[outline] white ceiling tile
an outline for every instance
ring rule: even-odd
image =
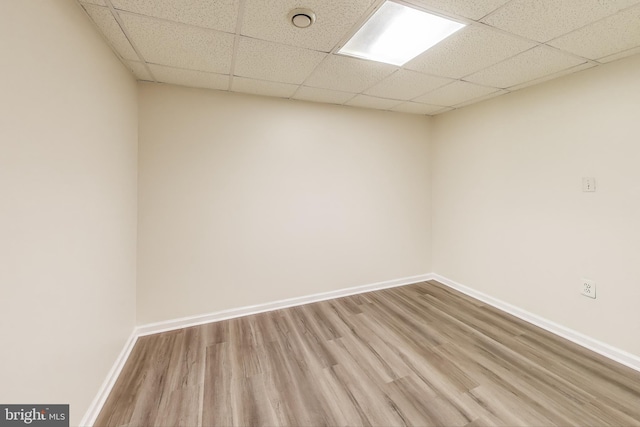
[[[481,86],[466,82],[460,81],[456,81],[452,83],[437,89],[415,99],[415,101],[434,105],[449,106],[454,106],[458,104],[496,92],[501,90],[491,87]]]
[[[543,77],[536,79],[517,85],[510,87],[509,90],[512,91],[518,90],[526,87],[538,84],[566,75],[575,73],[596,66],[596,64],[591,62],[586,62],[567,69],[562,70],[558,72],[543,76]]]
[[[145,63],[134,61],[128,61],[127,64],[128,68],[132,71],[137,80],[146,81],[154,81],[144,64]]]
[[[159,65],[149,64],[151,71],[158,82],[191,87],[204,88],[220,90],[228,90],[229,76],[220,74],[174,68]]]
[[[631,49],[615,54],[602,58],[598,59],[598,62],[602,63],[606,63],[618,60],[626,57],[631,55],[640,54],[640,47]]]
[[[267,96],[286,98],[292,97],[298,87],[297,85],[275,82],[245,78],[237,76],[233,78],[231,89],[232,91]]]
[[[534,80],[578,65],[586,61],[545,46],[539,46],[500,63],[466,77],[465,80],[487,86],[491,86],[501,88],[507,88]]]
[[[554,40],[548,44],[593,60],[608,56],[640,46],[640,7],[635,7],[619,13],[587,26]]]
[[[239,42],[237,53],[234,73],[238,76],[288,83],[301,84],[327,55],[327,54],[307,49],[299,48],[266,41],[242,37]]]
[[[445,78],[430,76],[414,71],[400,69],[374,86],[364,92],[365,94],[385,98],[404,100],[409,100],[417,97],[426,92],[451,82],[451,80]]]
[[[441,109],[429,114],[429,115],[433,116],[437,115],[450,111],[454,110],[453,109],[452,107],[445,107]]]
[[[192,0],[111,0],[114,7],[119,10],[123,10],[145,15],[227,32],[235,32],[239,1],[235,0],[214,1]]]
[[[383,79],[398,68],[388,64],[364,60],[338,55],[330,55],[322,62],[305,83],[305,85],[349,92],[358,93],[363,91]]]
[[[545,42],[612,14],[637,2],[637,0],[514,0],[504,7],[482,20],[485,23],[536,41]]]
[[[294,99],[325,103],[338,104],[343,104],[355,95],[352,93],[344,92],[326,89],[310,87],[301,86],[293,97]]]
[[[503,33],[481,25],[471,25],[454,34],[408,63],[405,68],[447,77],[459,78],[475,72],[501,61],[535,46],[535,43],[523,40]]]
[[[126,60],[139,60],[138,56],[117,22],[108,8],[90,5],[83,5],[86,11],[105,37],[122,58]]]
[[[180,68],[219,73],[224,74],[229,73],[234,39],[234,35],[212,30],[198,28],[182,24],[158,20],[137,15],[120,12],[121,18],[132,41],[137,47],[147,62]]]
[[[399,105],[401,101],[389,99],[381,98],[374,97],[366,95],[357,95],[346,103],[346,105],[357,107],[369,108],[385,110],[391,109],[393,107]]]
[[[417,114],[430,115],[441,111],[445,108],[442,106],[436,106],[427,104],[412,102],[406,102],[396,106],[391,109],[393,111]]]
[[[373,0],[271,0],[246,0],[241,35],[327,52],[331,51],[334,47],[354,26],[372,4]],[[316,14],[316,23],[305,29],[300,29],[293,26],[288,18],[289,12],[296,8],[309,8]]]
[[[480,19],[511,0],[485,0],[481,1],[477,0],[408,0],[412,3],[421,6],[425,8],[449,13],[476,20]]]
[[[486,100],[510,93],[509,91],[505,90],[499,90],[499,91],[467,101],[461,103],[454,106],[456,108],[461,108],[465,106],[485,101]]]
[[[508,91],[484,87],[507,88],[512,91],[640,52],[640,0],[398,0],[404,3],[457,19],[470,24],[400,68],[391,65],[326,53],[332,51],[382,0],[79,0],[100,31],[138,80],[153,81],[156,76],[162,82],[279,97],[301,99],[379,109],[391,109],[422,114],[437,114],[450,108],[436,107],[443,104],[457,108],[499,95]],[[307,6],[316,12],[317,20],[311,28],[304,30],[293,27],[287,18],[291,9]],[[234,35],[241,21],[240,32],[250,37]],[[556,47],[541,46],[534,39]],[[150,64],[150,73],[141,60]],[[473,21],[481,19],[488,24]]]

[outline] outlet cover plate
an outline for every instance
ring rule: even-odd
[[[587,297],[595,299],[596,297],[596,285],[594,281],[586,279],[582,279],[581,284],[581,294]]]

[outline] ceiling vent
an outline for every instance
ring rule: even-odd
[[[289,17],[291,22],[295,27],[300,28],[307,28],[311,26],[316,20],[316,16],[314,12],[309,9],[301,8],[292,10],[289,14]]]

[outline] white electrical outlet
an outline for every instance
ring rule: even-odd
[[[596,299],[596,285],[594,281],[585,279],[582,279],[581,284],[581,294],[590,298]]]

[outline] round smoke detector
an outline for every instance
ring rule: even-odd
[[[316,16],[314,12],[309,9],[302,9],[301,8],[292,10],[289,14],[289,17],[293,25],[298,28],[307,28],[311,26],[316,20]]]

